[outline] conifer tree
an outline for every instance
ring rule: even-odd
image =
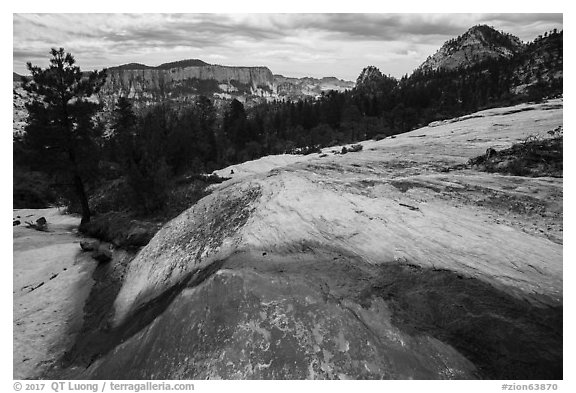
[[[99,91],[105,80],[105,70],[85,75],[75,63],[74,57],[62,48],[58,49],[53,48],[50,53],[52,57],[48,68],[43,69],[28,62],[27,66],[32,78],[24,80],[23,88],[33,96],[33,100],[26,105],[29,115],[22,143],[34,159],[42,165],[37,169],[47,173],[66,177],[67,184],[71,186],[82,211],[82,223],[89,223],[90,217],[86,181],[97,165],[98,157],[94,155],[102,129],[95,124],[94,117],[101,105],[90,98]]]

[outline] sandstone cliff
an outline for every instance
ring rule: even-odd
[[[298,78],[286,77],[282,75],[274,75],[274,82],[275,88],[278,98],[295,99],[310,97],[316,98],[320,96],[323,92],[334,91],[342,92],[351,89],[355,86],[354,82],[342,80],[334,77],[315,78],[309,77]]]
[[[110,68],[106,83],[101,91],[101,96],[108,99],[120,96],[136,99],[156,99],[192,95],[203,93],[200,81],[214,81],[212,88],[213,92],[232,90],[241,91],[238,87],[245,87],[243,93],[249,92],[254,95],[264,95],[266,91],[272,91],[274,82],[273,75],[267,67],[233,67],[185,62],[175,62],[154,67],[150,67],[139,64],[134,64]],[[231,89],[226,86],[237,87]]]
[[[328,91],[343,91],[354,87],[354,82],[338,79],[334,77],[314,78],[310,77],[298,78],[287,77],[280,75],[273,75],[267,67],[233,67],[207,64],[199,60],[186,60],[153,67],[134,63],[108,69],[108,79],[101,93],[102,97],[109,101],[113,101],[120,96],[126,96],[133,99],[154,101],[166,98],[181,100],[200,94],[204,94],[219,99],[228,99],[235,98],[245,102],[260,98],[297,100],[303,98],[315,98]]]

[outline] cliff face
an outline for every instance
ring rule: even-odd
[[[165,64],[155,67],[133,63],[109,69],[107,82],[101,92],[102,97],[113,102],[120,96],[142,101],[153,101],[167,98],[182,100],[199,94],[203,94],[218,99],[229,99],[236,98],[243,102],[258,101],[265,99],[282,99],[295,100],[308,97],[317,97],[327,90],[343,91],[354,87],[354,82],[342,80],[332,77],[327,77],[319,79],[310,77],[298,78],[287,77],[280,75],[273,75],[267,67],[232,67],[207,64],[198,60],[194,61],[189,60]]]
[[[106,82],[98,95],[106,102],[115,102],[120,95],[138,101],[153,101],[167,98],[181,100],[200,94],[211,96],[217,99],[227,99],[236,98],[244,102],[259,98],[282,99],[296,99],[319,96],[326,91],[343,91],[354,87],[356,83],[332,77],[316,78],[309,77],[297,78],[275,75],[266,67],[239,67],[212,65],[196,59],[166,63],[155,67],[134,63],[108,68]],[[20,75],[14,73],[14,92],[22,96]]]
[[[334,77],[326,77],[319,79],[310,77],[296,78],[286,77],[282,75],[274,75],[275,92],[277,93],[278,98],[295,99],[310,97],[319,97],[323,92],[332,91],[337,91],[342,92],[351,89],[355,86],[354,82],[338,79]]]
[[[109,69],[106,83],[101,91],[101,95],[108,97],[126,96],[135,99],[152,99],[164,97],[186,96],[204,93],[204,90],[210,90],[214,93],[236,91],[240,93],[249,93],[258,96],[265,95],[266,91],[272,91],[274,80],[271,71],[266,67],[231,67],[215,65],[203,65],[166,67],[162,66],[152,68],[137,67],[132,68],[120,67]],[[204,81],[212,81],[211,85]]]

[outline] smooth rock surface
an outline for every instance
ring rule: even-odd
[[[80,221],[79,217],[61,214],[56,207],[48,209],[18,209],[13,212],[14,217],[19,216],[28,221],[34,221],[40,217],[45,216],[51,232],[39,231],[21,226],[13,227],[13,375],[15,379],[36,379],[50,366],[60,358],[68,347],[74,342],[75,336],[82,324],[84,302],[88,296],[92,282],[91,275],[96,263],[88,255],[81,252],[78,244],[80,240],[74,232]]]
[[[266,378],[348,378],[431,379],[454,378],[537,379],[562,378],[562,179],[508,176],[455,168],[491,148],[498,150],[562,125],[562,99],[544,103],[492,109],[383,140],[362,142],[363,151],[341,155],[338,147],[323,150],[324,155],[268,157],[216,171],[218,175],[232,177],[191,208],[164,226],[128,266],[125,281],[114,303],[107,329],[97,341],[106,347],[84,345],[61,375],[71,378],[135,379]]]
[[[539,302],[562,302],[562,179],[516,177],[466,170],[445,173],[440,170],[482,154],[490,147],[501,149],[538,132],[542,134],[562,124],[562,100],[548,103],[487,110],[465,120],[431,128],[427,127],[400,135],[394,139],[363,142],[363,152],[319,158],[315,155],[294,157],[290,166],[281,155],[279,166],[273,169],[271,157],[238,165],[216,172],[233,178],[215,187],[216,191],[165,226],[131,264],[126,282],[116,302],[116,319],[121,320],[141,303],[157,296],[176,283],[186,274],[217,259],[222,259],[238,250],[270,250],[284,255],[305,249],[343,249],[373,264],[406,260],[419,265],[459,271],[499,286],[504,286],[519,296]],[[514,202],[526,207],[511,208]],[[550,230],[540,232],[543,226],[551,226]],[[412,210],[403,205],[418,207]]]

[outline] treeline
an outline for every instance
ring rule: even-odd
[[[167,124],[180,130],[157,133],[170,145],[171,134],[176,141],[171,143],[185,150],[179,153],[171,152],[169,157],[194,157],[191,162],[179,163],[180,159],[170,158],[170,166],[178,172],[182,170],[208,171],[271,154],[311,151],[318,147],[350,143],[365,139],[378,138],[405,132],[437,120],[458,116],[492,106],[508,105],[562,93],[562,78],[552,78],[556,73],[562,70],[562,32],[553,31],[527,46],[525,51],[509,59],[490,59],[464,69],[427,71],[416,70],[412,75],[397,79],[384,75],[374,67],[364,69],[358,79],[356,88],[342,93],[328,92],[316,100],[311,99],[294,102],[268,102],[247,109],[236,99],[229,103],[221,116],[217,116],[209,100],[202,96],[202,109],[195,106],[169,110],[164,104],[148,113],[148,117],[159,117],[164,110]],[[210,112],[210,121],[198,125],[195,113],[201,113]],[[520,93],[514,91],[515,86],[531,85]],[[187,142],[180,141],[184,137],[189,138]]]
[[[294,148],[315,145],[325,146],[340,143],[348,143],[364,139],[401,133],[423,126],[433,121],[461,115],[485,108],[537,100],[562,93],[562,79],[555,76],[563,71],[563,32],[552,31],[543,38],[529,44],[523,52],[509,59],[489,59],[466,68],[451,70],[440,69],[427,71],[417,70],[410,76],[404,76],[400,80],[384,75],[375,67],[366,67],[358,79],[356,88],[342,93],[332,92],[322,95],[321,99],[292,102],[276,102],[262,104],[248,110],[247,127],[253,129],[250,152],[259,151],[263,154],[280,153]]]

